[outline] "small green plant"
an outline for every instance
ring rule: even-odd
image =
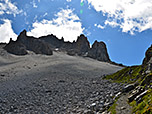
[[[107,110],[110,112],[112,113],[110,114],[116,114],[116,105],[117,107],[116,100],[113,105],[112,103],[112,106]]]

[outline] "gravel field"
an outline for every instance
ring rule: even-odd
[[[112,99],[115,94],[119,92],[122,87],[122,85],[114,83],[104,80],[102,80],[102,76],[106,74],[111,74],[123,68],[121,67],[102,62],[97,61],[89,58],[85,58],[76,56],[69,56],[62,52],[54,52],[52,56],[38,55],[31,53],[25,56],[17,56],[9,54],[1,49],[0,60],[0,114],[6,113],[17,114],[15,113],[24,114],[47,114],[45,113],[52,114],[96,114],[98,111],[98,114],[102,113],[113,101]]]

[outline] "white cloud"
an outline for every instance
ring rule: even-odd
[[[33,5],[33,8],[37,8],[39,6],[36,5],[36,1],[34,0],[30,3]],[[38,2],[39,2],[39,1],[38,0]]]
[[[148,29],[152,29],[152,0],[87,0],[90,6],[91,4],[97,12],[102,12],[103,14],[108,16],[108,19],[104,23],[110,25],[114,27],[119,25],[123,32],[128,32],[132,34],[134,34],[135,31],[141,32]]]
[[[15,4],[13,2],[12,4],[10,0],[1,0],[0,3],[0,15],[2,15],[6,13],[7,14],[13,14],[15,17],[17,13],[18,14],[22,12],[22,10],[19,10]]]
[[[95,27],[102,29],[106,28],[105,27],[99,24],[94,24]]]
[[[11,37],[13,40],[16,40],[17,36],[14,32],[12,28],[11,21],[7,19],[3,19],[4,23],[5,24],[1,24],[0,27],[0,42],[7,42],[8,43]]]
[[[55,35],[59,38],[64,37],[65,41],[71,41],[71,42],[77,39],[77,35],[78,36],[82,33],[83,33],[84,28],[82,28],[82,25],[78,16],[74,14],[72,10],[71,9],[67,9],[65,10],[63,9],[55,15],[57,17],[51,20],[47,20],[43,19],[41,22],[37,22],[33,23],[33,29],[26,34],[31,35],[37,37],[38,37],[50,34],[54,34]]]
[[[67,0],[67,2],[71,2],[71,0]]]

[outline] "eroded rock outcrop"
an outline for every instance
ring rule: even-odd
[[[26,50],[32,51],[37,54],[41,54],[52,55],[52,50],[60,50],[66,52],[70,55],[76,55],[88,57],[99,60],[100,61],[112,63],[110,60],[109,55],[108,55],[106,46],[104,42],[97,42],[96,40],[90,49],[90,44],[86,36],[82,34],[79,36],[78,37],[76,41],[70,42],[65,42],[64,39],[65,38],[59,39],[54,35],[53,34],[45,36],[44,36],[37,38],[31,36],[27,36],[26,31],[25,29],[23,32],[21,32],[16,41],[10,41],[9,44],[6,45],[5,48],[8,52],[18,55],[23,55],[27,54],[27,52]]]
[[[22,43],[14,41],[11,39],[10,38],[10,42],[3,48],[6,50],[7,50],[7,52],[17,55],[26,55],[27,53],[25,45],[22,44]]]
[[[96,59],[100,61],[110,62],[109,56],[107,52],[107,49],[105,43],[101,41],[102,42],[95,41],[92,46],[93,47],[89,50],[88,54],[88,57],[92,57],[90,58]]]
[[[145,59],[144,57],[143,64],[141,65],[147,66],[147,70],[146,73],[150,73],[152,70],[152,44],[151,47],[148,48],[145,54]]]
[[[145,57],[143,61],[143,64],[147,64],[147,63],[152,61],[152,44],[151,47],[148,48],[145,54]]]
[[[90,44],[86,36],[82,34],[79,36],[78,37],[76,41],[72,42],[65,42],[63,38],[62,39],[58,39],[56,36],[51,34],[52,35],[44,36],[40,37],[40,39],[44,41],[49,43],[53,48],[53,49],[58,48],[60,49],[58,50],[66,51],[68,55],[70,55],[75,56],[73,55],[85,56],[95,59],[100,60],[98,61],[111,62],[109,56],[107,52],[107,50],[106,46],[104,42],[99,42],[95,41],[92,47],[93,48],[90,48]]]
[[[74,47],[78,54],[79,55],[84,55],[88,52],[90,48],[90,44],[87,38],[88,37],[85,37],[82,33],[78,38],[75,44],[74,43],[75,46]]]
[[[26,50],[32,51],[37,54],[43,54],[50,55],[54,54],[52,52],[51,46],[47,43],[43,41],[42,41],[39,39],[29,36],[26,35],[26,30],[22,31],[24,32],[21,32],[16,41],[9,40],[11,41],[3,48],[6,50],[10,53],[18,55],[23,55],[27,54],[27,51]]]

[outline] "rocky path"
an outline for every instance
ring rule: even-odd
[[[28,114],[30,113],[35,114],[39,113],[40,114],[47,114],[45,113],[52,114],[82,114],[89,113],[94,114],[98,112],[101,112],[113,102],[112,97],[120,90],[122,86],[120,84],[112,83],[101,78],[103,74],[107,74],[115,72],[121,69],[121,67],[116,66],[105,63],[99,62],[91,59],[79,57],[72,57],[64,54],[58,53],[54,53],[54,55],[50,57],[38,55],[29,55],[22,57],[17,57],[13,56],[12,60],[8,60],[6,65],[3,64],[7,62],[0,60],[4,63],[0,65],[0,112],[1,114],[12,113],[16,114],[17,113]]]
[[[116,104],[117,104],[116,107],[116,113],[119,114],[131,114],[132,112],[132,108],[128,103],[128,93],[124,94],[118,99],[118,100]]]

